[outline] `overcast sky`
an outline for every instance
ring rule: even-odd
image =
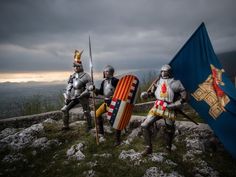
[[[72,69],[73,55],[75,49],[84,49],[82,60],[86,68],[88,68],[89,53],[88,46],[88,37],[91,37],[94,66],[94,70],[101,71],[105,64],[111,64],[118,70],[160,68],[161,65],[170,61],[191,35],[202,22],[204,21],[216,53],[231,51],[236,49],[236,0],[117,0],[40,0],[36,1],[30,0],[0,0],[0,73],[9,72],[56,71],[69,71]]]

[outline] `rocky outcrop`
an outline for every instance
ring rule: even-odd
[[[133,146],[139,138],[143,139],[142,131],[139,124],[146,118],[143,116],[132,116],[126,131],[122,131],[122,142],[116,155],[112,154],[112,150],[108,149],[107,151],[97,152],[93,155],[86,153],[87,149],[91,148],[87,141],[82,141],[79,137],[84,134],[79,131],[85,128],[86,121],[84,121],[81,108],[76,108],[71,113],[70,125],[75,132],[78,138],[75,142],[61,141],[56,137],[51,138],[46,136],[47,127],[48,125],[55,128],[56,132],[61,131],[57,129],[62,126],[61,116],[60,113],[51,114],[51,118],[35,120],[36,124],[24,128],[20,126],[22,128],[6,128],[0,131],[0,152],[2,152],[4,148],[7,148],[9,153],[4,155],[0,160],[2,163],[7,164],[21,163],[29,166],[33,166],[30,161],[23,152],[25,149],[29,148],[32,155],[35,156],[44,152],[46,153],[56,147],[66,146],[66,148],[63,152],[55,152],[52,163],[54,163],[58,156],[63,156],[63,165],[68,165],[71,161],[75,161],[79,167],[81,166],[86,169],[82,174],[82,176],[97,176],[98,172],[95,170],[100,166],[100,161],[115,159],[115,158],[133,167],[138,168],[149,163],[153,165],[147,167],[141,176],[148,177],[155,177],[162,176],[171,177],[177,176],[181,177],[184,175],[181,172],[177,171],[178,162],[180,161],[184,164],[193,164],[194,166],[191,171],[192,175],[197,177],[208,176],[216,177],[221,175],[216,168],[201,157],[206,153],[213,154],[218,151],[224,151],[223,145],[219,141],[207,124],[200,123],[196,125],[188,121],[176,121],[176,129],[174,141],[172,148],[172,152],[181,152],[178,161],[171,157],[167,152],[162,149],[153,149],[153,153],[146,157],[142,157],[141,150],[137,150]],[[105,137],[100,136],[100,143],[103,145],[114,139],[110,134],[115,133],[108,124],[105,127]],[[164,121],[159,120],[153,131],[157,137],[162,134],[162,126],[164,126]],[[10,171],[17,171],[17,169],[11,168],[7,169],[4,169],[4,172],[0,172],[0,176],[5,173],[6,175]],[[91,130],[90,133],[85,135],[89,138],[95,138],[95,130]],[[73,136],[69,133],[65,131],[65,136]],[[168,168],[168,172],[161,167],[162,165]],[[64,137],[64,133],[60,132],[59,135]],[[24,124],[25,126],[29,124]],[[180,145],[182,149],[180,150]]]
[[[82,143],[77,144],[72,146],[70,146],[72,147],[68,149],[66,154],[69,160],[70,159],[74,159],[78,161],[82,160],[86,157],[85,156],[82,152],[83,148],[84,150],[84,144]]]
[[[183,162],[195,164],[193,171],[193,176],[212,176],[216,177],[219,176],[219,172],[199,156],[207,151],[212,152],[219,150],[223,150],[223,147],[214,135],[211,129],[205,124],[199,124],[198,126],[190,122],[184,121],[176,121],[176,135],[172,149],[172,151],[178,151],[177,144],[183,144],[185,150],[181,159]],[[0,151],[5,148],[11,149],[10,153],[4,156],[1,160],[2,163],[10,164],[19,162],[22,163],[29,164],[29,160],[27,158],[20,150],[29,147],[33,149],[31,154],[35,155],[39,152],[46,151],[53,147],[59,146],[63,143],[55,139],[48,139],[47,137],[43,136],[45,132],[45,126],[47,124],[60,126],[62,122],[59,122],[52,119],[48,119],[41,123],[35,124],[25,129],[14,129],[6,128],[0,132]],[[120,160],[137,167],[141,166],[149,162],[153,162],[158,165],[148,167],[143,175],[145,177],[153,177],[164,176],[168,177],[177,176],[181,177],[184,176],[177,171],[176,172],[177,162],[170,159],[168,153],[153,149],[153,153],[145,158],[141,156],[141,152],[137,152],[132,148],[132,144],[135,138],[142,137],[142,132],[139,126],[135,128],[132,128],[133,124],[129,130],[129,134],[125,133],[121,147],[126,146],[117,156]],[[68,164],[72,160],[78,162],[78,166],[84,162],[90,169],[83,172],[83,176],[96,176],[96,168],[99,163],[99,159],[110,159],[112,155],[109,153],[94,154],[92,159],[89,163],[85,153],[86,147],[86,142],[77,141],[76,143],[72,145],[66,150],[65,154],[64,165]],[[132,116],[131,122],[135,122],[138,124],[146,117],[140,116]],[[160,164],[167,166],[170,172],[165,172],[160,166]],[[85,125],[83,123],[75,122],[72,126],[76,127]],[[110,130],[107,126],[106,131],[109,135]],[[91,135],[94,136],[94,131],[91,131]],[[126,149],[128,145],[131,149]],[[158,124],[162,124],[161,120]],[[53,156],[58,156],[58,153]]]
[[[27,146],[28,146],[36,139],[37,135],[43,132],[43,126],[41,122],[40,124],[36,124],[31,126],[31,127],[24,129],[14,134],[9,135],[4,138],[0,140],[0,148],[7,146],[14,150],[19,150],[24,148]]]
[[[58,140],[54,139],[53,140],[49,140],[45,137],[40,137],[44,132],[44,127],[43,123],[48,122],[55,122],[57,121],[50,119],[48,119],[43,122],[38,124],[35,124],[25,129],[7,128],[1,131],[0,134],[0,150],[5,148],[9,148],[11,150],[18,151],[25,148],[30,147],[42,150],[49,149],[50,146],[57,145],[57,146],[61,144]]]

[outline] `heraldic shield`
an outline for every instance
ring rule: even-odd
[[[119,130],[123,130],[128,124],[130,120],[132,112],[135,102],[137,95],[139,83],[139,81],[137,77],[132,75],[127,75],[122,77],[119,81],[113,96],[107,115],[108,119],[113,127],[114,128]]]

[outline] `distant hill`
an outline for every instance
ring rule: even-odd
[[[230,78],[232,82],[235,82],[236,72],[236,68],[235,70],[236,64],[236,51],[230,51],[232,52],[227,52],[218,54],[217,56],[221,63],[227,74]]]
[[[37,96],[42,100],[47,100],[47,103],[53,104],[58,102],[60,94],[61,96],[64,89],[66,85],[62,83],[56,82],[36,82],[14,83],[6,82],[0,84],[0,96],[1,94],[0,101],[0,119],[9,117],[20,116],[21,114],[21,107],[24,103],[28,101],[28,102]]]

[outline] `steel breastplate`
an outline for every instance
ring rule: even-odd
[[[173,79],[160,79],[158,83],[157,82],[157,87],[155,93],[155,97],[159,100],[167,101],[168,102],[172,103],[174,98],[174,91],[171,85],[172,85]]]
[[[85,89],[85,82],[84,75],[86,74],[82,73],[76,73],[74,78],[73,79],[73,83],[74,95],[80,95]]]
[[[106,98],[108,98],[112,96],[115,90],[114,86],[111,84],[111,80],[109,79],[110,80],[105,80],[104,83],[103,93]]]
[[[84,87],[83,81],[82,80],[78,78],[74,78],[73,83],[73,88],[76,89],[80,89]]]

